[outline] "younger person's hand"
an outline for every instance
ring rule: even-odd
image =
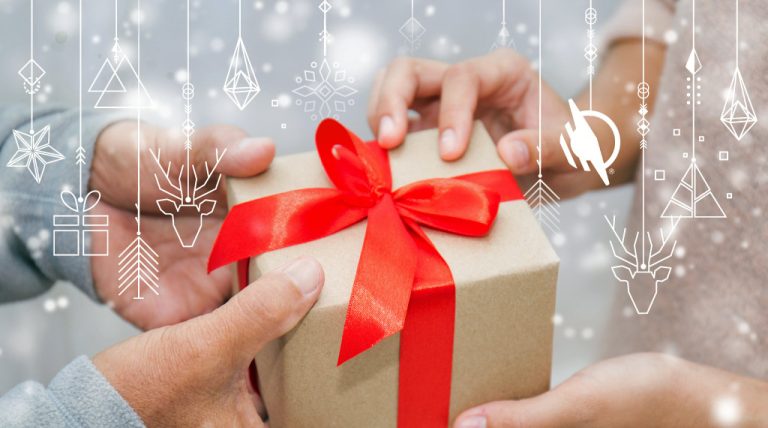
[[[418,58],[398,58],[378,77],[369,106],[368,121],[383,148],[391,148],[400,144],[408,131],[438,127],[440,132],[439,151],[442,158],[449,161],[460,158],[468,146],[474,120],[481,119],[496,143],[499,155],[512,172],[521,178],[521,184],[525,187],[537,179],[538,168],[537,164],[539,89],[538,75],[526,59],[512,50],[502,49],[483,56],[453,65]],[[574,196],[597,186],[600,182],[593,172],[588,173],[572,168],[567,162],[559,146],[560,128],[570,120],[569,106],[545,83],[542,87],[542,108],[543,124],[542,159],[548,184],[564,197]],[[408,109],[419,113],[419,119],[409,121]]]
[[[133,299],[136,293],[132,288],[119,296],[118,256],[136,237],[136,217],[137,157],[136,143],[137,127],[134,121],[114,123],[101,132],[96,144],[89,188],[101,192],[102,200],[91,213],[110,215],[109,257],[91,257],[94,283],[98,295],[126,320],[143,329],[148,329],[176,323],[213,310],[222,304],[232,292],[232,275],[230,269],[221,269],[208,275],[206,269],[208,255],[227,210],[225,186],[223,177],[216,191],[207,197],[216,200],[215,211],[203,218],[202,229],[193,248],[182,248],[170,218],[159,211],[156,201],[170,197],[159,189],[154,176],[159,173],[162,184],[162,174],[150,151],[159,152],[163,164],[171,163],[170,176],[176,178],[185,162],[184,136],[179,133],[142,123],[143,143],[141,153],[141,184],[142,236],[159,255],[159,297],[145,288],[142,292],[146,299],[138,301]],[[216,171],[226,176],[247,177],[261,173],[268,167],[274,156],[274,145],[269,138],[249,138],[243,130],[231,126],[217,125],[199,129],[193,136],[190,163],[196,166],[199,174],[205,174],[204,163],[214,166],[217,151],[227,150]],[[194,232],[200,221],[200,214],[194,212],[177,214],[175,220],[180,229]],[[180,179],[186,181],[187,170]],[[104,249],[94,248],[97,252]]]
[[[296,325],[318,298],[324,281],[322,268],[315,259],[301,258],[276,271],[266,274],[213,312],[176,325],[161,328],[147,332],[116,345],[96,355],[93,359],[94,364],[110,383],[131,406],[148,427],[264,427],[259,411],[261,401],[249,382],[248,368],[254,357],[265,344],[287,332]]]
[[[768,427],[768,384],[666,355],[658,354],[635,354],[603,361],[583,370],[549,392],[533,398],[521,400],[492,402],[464,412],[455,421],[454,428],[607,428],[640,427],[673,428]]]

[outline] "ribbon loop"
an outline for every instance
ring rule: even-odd
[[[237,261],[241,287],[247,283],[248,259],[266,252],[322,238],[340,231],[366,218],[368,222],[347,311],[338,358],[339,366],[387,337],[401,331],[400,377],[398,426],[403,427],[446,426],[448,422],[455,308],[455,286],[450,269],[419,225],[465,236],[483,236],[489,232],[502,201],[522,199],[523,195],[511,174],[505,170],[487,171],[458,177],[423,180],[392,191],[392,180],[387,153],[374,142],[366,143],[336,121],[328,119],[319,124],[316,136],[317,152],[328,177],[335,187],[303,189],[278,194],[238,204],[232,208],[222,226],[209,259],[208,271]]]

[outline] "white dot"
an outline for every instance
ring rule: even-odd
[[[552,319],[553,324],[556,326],[558,326],[562,324],[563,320],[563,318],[561,314],[555,313]]]
[[[667,44],[674,44],[678,39],[678,35],[676,31],[669,29],[671,30],[667,30],[664,34],[664,39]]]
[[[681,265],[677,265],[679,266],[676,266],[674,272],[677,277],[682,277],[686,275],[686,270],[685,266]]]
[[[627,318],[631,317],[635,312],[630,306],[625,306],[622,311],[622,315]]]
[[[67,297],[65,296],[60,296],[56,301],[57,306],[62,309],[64,309],[68,307],[69,303],[69,301]]]
[[[179,83],[183,83],[187,81],[187,71],[183,69],[178,69],[174,74],[174,79]]]
[[[556,247],[561,247],[565,244],[567,240],[565,235],[562,233],[555,233],[552,237],[552,244]]]
[[[515,28],[518,33],[522,34],[526,32],[527,31],[527,27],[526,24],[522,23],[518,23]]]
[[[70,4],[67,2],[61,2],[57,5],[57,9],[59,13],[66,14],[70,13],[71,9]]]
[[[735,397],[728,396],[726,397],[721,397],[715,400],[712,411],[712,415],[716,422],[721,426],[733,426],[737,424],[741,421],[741,406],[739,402]]]
[[[224,46],[224,41],[220,38],[216,37],[211,40],[209,45],[211,50],[214,52],[219,52],[223,50]]]
[[[264,6],[264,3],[261,1],[256,1],[254,4],[254,9],[258,10],[262,10]]]
[[[272,64],[270,63],[264,63],[262,66],[262,71],[265,73],[270,73],[272,70]]]
[[[52,299],[46,299],[43,304],[44,310],[49,313],[54,311],[56,308],[56,304],[54,300]]]
[[[722,231],[713,231],[711,237],[712,241],[716,244],[720,244],[724,242],[725,236]]]
[[[737,325],[737,329],[740,334],[745,335],[749,333],[751,329],[748,323],[744,321],[740,321]]]
[[[682,258],[685,256],[686,252],[686,250],[684,246],[680,245],[676,248],[675,252],[675,256],[678,258]]]
[[[581,335],[583,339],[588,340],[592,339],[594,336],[594,330],[591,328],[585,328],[581,330]]]
[[[345,18],[350,16],[351,14],[351,9],[350,7],[345,5],[341,7],[339,12],[341,16]]]
[[[288,11],[289,5],[287,1],[281,0],[275,3],[275,11],[279,14],[284,14]]]
[[[434,5],[427,5],[425,9],[425,15],[430,17],[434,15],[436,11],[436,9]]]
[[[576,333],[576,331],[574,328],[570,327],[569,327],[564,330],[564,336],[569,339],[574,337]]]

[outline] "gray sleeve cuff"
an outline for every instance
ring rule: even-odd
[[[78,111],[58,108],[48,108],[37,111],[35,121],[36,127],[50,125],[50,145],[64,156],[64,160],[47,164],[39,185],[26,168],[5,168],[0,179],[0,254],[7,252],[8,257],[0,265],[8,276],[9,284],[4,284],[0,293],[0,301],[16,300],[30,297],[45,291],[57,280],[71,282],[94,300],[98,300],[93,284],[91,269],[91,257],[82,255],[90,253],[90,242],[87,236],[83,240],[82,228],[71,228],[74,232],[64,233],[56,231],[65,228],[53,227],[54,215],[74,215],[62,202],[61,195],[65,190],[79,195],[79,169],[76,163],[78,142]],[[99,134],[105,127],[122,118],[115,116],[85,111],[83,116],[82,139],[85,157],[83,172],[84,193],[87,193],[92,157],[96,140]],[[27,110],[20,107],[5,109],[0,114],[0,130],[3,134],[0,143],[0,166],[5,167],[17,149],[12,130],[29,128]],[[80,254],[76,256],[54,255],[54,239],[56,244],[56,254]]]
[[[38,383],[30,381],[20,384],[0,398],[0,425],[14,427],[145,427],[140,417],[109,383],[86,356],[82,356],[77,358],[56,375],[47,389]]]

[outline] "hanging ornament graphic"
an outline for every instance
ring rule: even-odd
[[[689,74],[687,78],[687,87],[689,88],[687,104],[691,106],[691,145],[690,164],[662,213],[661,218],[725,218],[726,216],[721,206],[709,185],[697,162],[696,153],[696,146],[699,139],[696,130],[697,117],[696,112],[697,105],[701,104],[700,95],[701,79],[698,75],[703,66],[696,49],[695,0],[692,1],[692,49],[687,59],[685,67]]]
[[[254,69],[242,38],[242,0],[238,0],[238,37],[234,52],[231,58],[223,90],[237,107],[242,111],[246,108],[261,91]]]
[[[83,145],[82,127],[83,111],[83,57],[82,22],[83,0],[79,0],[78,18],[79,36],[78,81],[78,146],[75,152],[75,161],[78,171],[78,191],[77,196],[70,190],[61,191],[60,197],[64,207],[70,212],[66,214],[58,214],[53,216],[53,256],[109,256],[109,216],[90,213],[99,204],[101,197],[100,191],[95,190],[85,193],[84,178],[86,159],[86,151]]]
[[[409,49],[411,53],[415,52],[420,47],[422,38],[426,32],[426,28],[421,24],[419,20],[415,18],[414,9],[414,0],[410,0],[410,16],[399,29],[399,32],[409,44]]]
[[[542,49],[542,4],[543,0],[539,0],[539,25],[538,62],[539,66],[538,73],[538,136],[537,153],[538,179],[526,192],[524,196],[536,217],[541,225],[547,227],[550,231],[555,232],[559,231],[560,216],[559,209],[559,197],[556,193],[543,179],[542,155],[542,88],[543,84],[542,79],[543,64]]]
[[[311,62],[309,68],[303,71],[303,75],[294,79],[299,86],[291,91],[298,96],[296,104],[303,107],[305,112],[309,113],[312,120],[317,120],[330,117],[338,119],[340,114],[346,112],[347,106],[354,106],[354,100],[353,96],[358,91],[351,85],[355,82],[341,66],[338,62],[329,62],[327,55],[327,49],[331,36],[327,29],[327,14],[333,6],[327,0],[323,0],[318,7],[323,14],[323,29],[319,34],[319,39],[323,44],[323,56],[321,60]]]
[[[155,201],[159,210],[165,215],[171,218],[173,228],[182,247],[189,248],[193,247],[196,243],[203,225],[204,218],[212,213],[216,206],[216,200],[208,197],[218,189],[221,179],[221,174],[214,173],[226,150],[221,154],[216,150],[216,162],[211,168],[206,161],[204,167],[205,171],[199,175],[196,168],[190,161],[192,146],[192,136],[196,130],[191,118],[192,106],[191,102],[194,96],[194,87],[191,81],[190,54],[190,1],[187,0],[186,47],[186,81],[182,86],[182,97],[185,101],[184,109],[186,117],[182,125],[182,131],[186,138],[184,146],[185,156],[185,163],[181,166],[177,177],[171,177],[171,162],[165,168],[161,161],[160,152],[151,151],[152,156],[161,172],[161,176],[155,173],[156,183],[161,192],[170,197]],[[198,217],[198,222],[177,221],[177,216],[189,218]]]
[[[118,35],[117,0],[114,1],[114,34],[113,43],[110,53],[101,65],[88,90],[89,93],[98,94],[94,105],[94,109],[131,109],[154,108],[155,106],[136,69],[121,48]]]
[[[22,78],[25,91],[29,96],[30,110],[30,127],[28,132],[13,129],[13,135],[17,150],[8,162],[6,167],[17,168],[26,168],[37,183],[41,183],[47,165],[63,160],[64,156],[50,144],[50,126],[46,125],[41,129],[35,130],[34,119],[34,98],[41,86],[41,79],[47,72],[34,60],[34,0],[30,0],[30,59],[19,69],[18,74]]]
[[[613,255],[618,263],[612,266],[612,273],[617,280],[625,285],[629,297],[637,314],[649,314],[658,293],[659,286],[667,281],[670,275],[671,269],[667,262],[674,253],[677,242],[670,239],[679,221],[679,218],[671,219],[669,228],[665,231],[662,226],[659,230],[658,239],[654,240],[654,236],[646,230],[646,174],[642,173],[640,178],[641,216],[641,225],[640,230],[631,235],[625,227],[620,234],[616,224],[616,218],[605,218],[613,234],[613,239],[609,242]],[[639,111],[640,117],[637,130],[641,138],[641,171],[645,171],[646,155],[648,148],[647,136],[650,130],[650,123],[648,119],[648,99],[650,95],[650,87],[645,78],[645,47],[646,43],[645,30],[645,0],[642,2],[642,80],[638,87],[637,94],[641,102]]]
[[[132,299],[143,300],[142,290],[145,286],[156,295],[159,295],[159,256],[143,237],[141,227],[142,214],[141,209],[141,163],[142,155],[141,151],[143,140],[141,128],[142,123],[141,118],[143,95],[142,87],[137,87],[136,117],[137,134],[136,145],[136,176],[137,180],[135,205],[136,211],[136,237],[121,253],[118,257],[118,295],[120,296],[133,287],[137,291]],[[141,74],[141,20],[137,21],[137,50],[136,54],[137,60],[136,74],[139,81]],[[137,14],[141,17],[141,0],[137,0]]]
[[[741,73],[739,63],[739,56],[740,47],[739,36],[739,0],[736,0],[736,67],[727,94],[726,100],[721,115],[721,121],[736,139],[740,141],[751,129],[757,122],[757,117]]]
[[[597,20],[597,11],[592,6],[592,0],[590,0],[589,8],[585,12],[585,21],[588,25],[588,43],[585,49],[585,58],[588,62],[589,90],[589,110],[582,112],[571,98],[569,102],[573,123],[566,123],[565,127],[570,147],[564,135],[560,135],[560,144],[567,161],[571,167],[578,168],[573,156],[579,158],[581,168],[585,171],[590,171],[590,164],[606,186],[610,185],[609,176],[610,167],[617,158],[621,147],[621,141],[620,134],[616,125],[607,115],[593,109],[593,80],[595,72],[594,62],[597,58],[597,48],[594,43],[595,33],[593,27]],[[604,160],[599,139],[587,121],[588,116],[597,119],[605,123],[611,129],[613,141],[613,149],[609,158]]]
[[[502,0],[502,12],[501,27],[490,49],[492,51],[501,48],[511,48],[516,49],[516,45],[512,37],[510,32],[507,27],[506,16],[506,0]]]

